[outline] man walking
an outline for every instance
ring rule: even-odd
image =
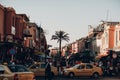
[[[51,67],[49,62],[47,60],[45,72],[46,76],[48,79],[49,80],[51,80],[52,76],[51,71]]]

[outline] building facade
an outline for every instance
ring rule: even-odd
[[[1,4],[0,7],[0,23],[1,21],[0,26],[0,41],[3,41],[4,39],[4,8]]]
[[[44,34],[42,34],[43,35],[42,37],[40,36],[41,34],[41,27],[38,27],[38,25],[34,23],[31,23],[29,26],[30,21],[26,14],[16,14],[16,10],[15,12],[14,8],[10,7],[5,7],[1,5],[0,6],[0,54],[1,52],[0,57],[0,61],[4,62],[8,62],[9,64],[9,62],[14,60],[16,61],[20,61],[18,62],[24,63],[27,58],[28,57],[32,57],[30,58],[34,57],[34,54],[36,50],[40,52],[41,51],[41,47],[43,47],[42,51],[45,52],[47,49],[47,43],[46,38]],[[42,33],[44,32],[42,28]]]
[[[16,31],[15,22],[16,18],[16,14],[15,10],[11,7],[7,7],[6,9],[5,7],[5,17],[4,15],[5,19],[4,17],[5,22],[4,27],[5,28],[4,31],[5,35],[4,33],[5,39],[5,41],[10,42],[14,42],[14,38]]]
[[[104,25],[104,31],[102,35],[102,41],[101,52],[107,51],[108,50],[112,50],[114,48],[115,34],[114,35],[115,31],[115,26],[120,22],[105,22]]]
[[[112,49],[118,52],[120,51],[120,23],[115,26],[114,37],[114,49]]]

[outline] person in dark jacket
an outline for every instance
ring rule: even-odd
[[[52,78],[51,67],[49,62],[47,62],[46,65],[45,73],[47,78],[49,79],[47,80],[51,80]]]

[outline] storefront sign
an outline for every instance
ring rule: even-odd
[[[15,35],[15,28],[16,27],[12,26],[12,34]]]

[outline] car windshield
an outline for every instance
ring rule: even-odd
[[[78,64],[72,67],[70,68],[77,68],[81,65]]]
[[[29,70],[25,67],[21,65],[10,65],[8,66],[9,68],[12,72],[29,72]]]
[[[46,64],[41,64],[41,68],[45,68]]]
[[[4,71],[4,67],[2,66],[0,66],[0,71]]]

